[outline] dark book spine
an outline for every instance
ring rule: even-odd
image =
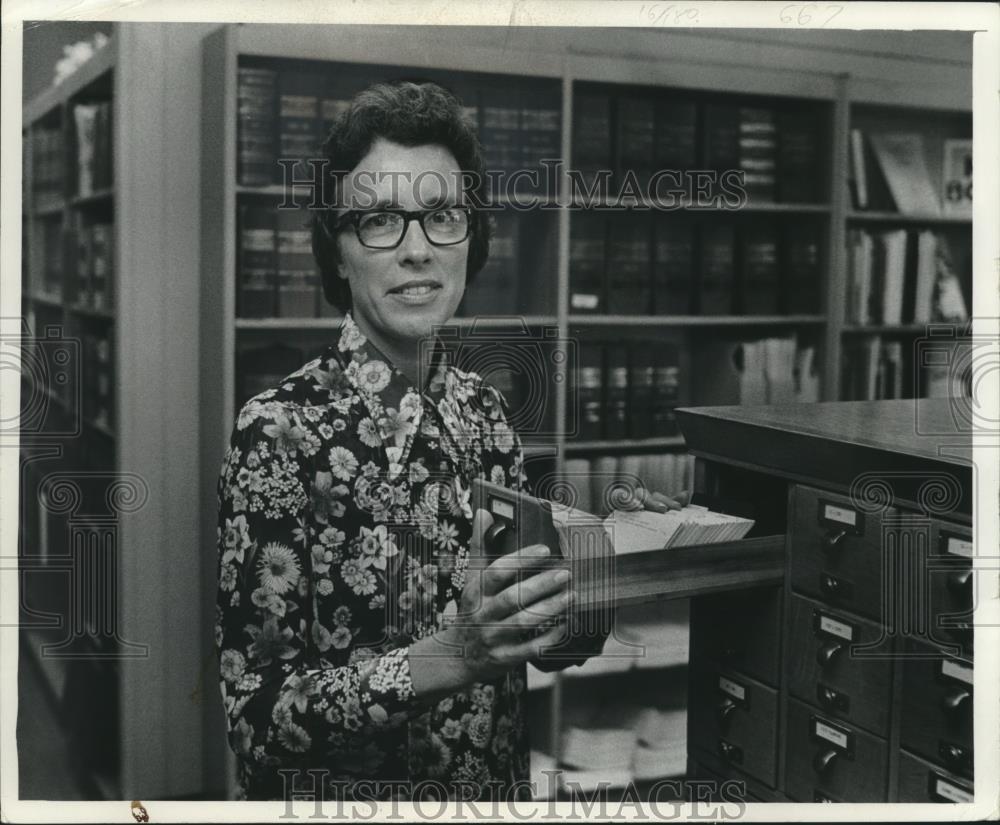
[[[490,245],[490,254],[486,264],[466,290],[462,313],[468,316],[483,315],[504,315],[515,314],[519,308],[517,260],[518,256],[519,220],[517,213],[507,211],[497,214],[496,230]]]
[[[294,160],[295,164],[291,168],[291,175],[297,180],[308,180],[312,178],[312,170],[307,163],[309,159],[319,157],[320,131],[321,127],[319,101],[323,92],[324,80],[322,76],[306,73],[286,71],[280,74],[278,80],[278,152],[280,160]],[[283,183],[285,172],[280,166],[276,171],[275,183]]]
[[[612,313],[629,314],[649,314],[651,306],[651,293],[650,280],[651,260],[650,227],[647,216],[641,212],[622,215],[612,217],[609,227],[608,260],[608,311]]]
[[[644,195],[654,166],[655,122],[655,112],[653,100],[647,98],[633,97],[622,97],[617,100],[617,137],[618,159],[616,166],[616,183],[621,188],[628,172],[632,173],[639,190],[636,194]]]
[[[555,160],[561,156],[561,110],[558,96],[552,97],[541,92],[522,97],[520,115],[520,167],[537,175],[538,184],[533,186],[528,178],[522,178],[516,191],[554,196],[556,192],[546,192],[546,171],[541,161],[548,159]]]
[[[311,238],[307,214],[300,210],[279,209],[276,213],[276,242],[278,298],[278,317],[315,317],[317,312],[318,274],[311,250]]]
[[[95,372],[94,391],[94,420],[109,427],[114,426],[114,409],[112,393],[112,348],[111,331],[94,336],[94,368]]]
[[[277,162],[277,73],[267,69],[240,67],[238,71],[237,90],[237,168],[238,184],[246,186],[262,186],[275,182],[278,171]]]
[[[622,344],[606,344],[605,349],[605,430],[604,437],[612,440],[625,439],[628,435],[628,353],[627,346]]]
[[[578,352],[578,362],[573,386],[575,398],[569,400],[576,405],[579,437],[582,440],[592,440],[601,438],[603,434],[604,405],[603,400],[603,345],[592,343],[581,343]]]
[[[745,186],[749,204],[774,201],[776,189],[776,147],[775,118],[773,110],[760,107],[741,107],[739,111],[740,118],[739,129],[739,167],[744,173]]]
[[[822,135],[815,116],[800,112],[780,112],[777,116],[777,196],[779,201],[787,203],[812,203],[821,201],[825,172],[820,162],[823,156]]]
[[[77,251],[76,268],[75,304],[79,306],[90,306],[92,295],[93,247],[93,227],[80,220],[76,228],[76,247]]]
[[[661,101],[656,106],[655,165],[657,170],[670,170],[681,171],[693,169],[697,163],[697,108],[695,102],[677,101]]]
[[[773,221],[758,219],[741,227],[742,242],[741,247],[742,256],[741,283],[742,312],[753,315],[773,315],[779,311],[779,286],[778,239],[777,228]]]
[[[276,258],[275,217],[273,209],[257,205],[243,205],[240,211],[239,235],[240,239],[239,260],[239,282],[237,315],[247,318],[272,317],[276,315],[276,299],[275,290]]]
[[[655,238],[653,276],[653,313],[657,315],[686,315],[692,313],[692,307],[695,260],[694,225],[686,216],[675,214],[655,215]]]
[[[484,150],[484,161],[487,171],[491,170],[508,175],[520,168],[521,153],[520,101],[516,90],[507,88],[493,88],[481,92],[480,118],[481,122],[480,140]],[[500,191],[506,192],[505,186],[501,184]]]
[[[91,303],[94,308],[100,310],[105,310],[109,308],[109,288],[112,266],[111,262],[113,250],[111,245],[112,231],[112,225],[105,223],[99,223],[92,226],[92,270]]]
[[[112,106],[109,100],[97,105],[97,113],[95,135],[95,178],[94,183],[96,189],[105,189],[111,187],[113,180],[112,148],[113,144],[112,121]]]
[[[655,356],[651,405],[651,414],[653,435],[660,437],[677,435],[678,431],[675,412],[680,396],[680,367],[677,347],[671,343],[662,343],[653,350]]]
[[[607,219],[603,213],[578,211],[571,214],[570,262],[570,313],[604,313],[606,305],[604,293]]]
[[[902,290],[902,309],[900,323],[909,324],[914,321],[914,315],[917,281],[917,275],[919,248],[919,233],[912,231],[908,231],[906,237],[906,249]]]
[[[783,300],[782,311],[791,314],[815,314],[820,312],[821,302],[820,229],[813,221],[804,221],[800,223],[785,224],[783,228],[782,256],[784,261],[782,290]]]
[[[735,281],[734,242],[734,231],[731,224],[713,223],[704,226],[702,231],[701,264],[699,294],[701,315],[727,315],[733,312],[734,285]]]
[[[573,168],[579,172],[585,186],[589,187],[593,184],[597,171],[611,169],[611,123],[610,100],[608,95],[583,93],[574,97],[574,120],[572,140]]]
[[[629,399],[628,403],[629,413],[629,436],[636,439],[648,438],[654,434],[653,409],[653,391],[655,378],[654,361],[654,352],[660,343],[649,341],[636,343],[630,346],[629,359]]]
[[[736,106],[726,104],[710,103],[705,105],[704,114],[704,147],[705,169],[715,175],[715,181],[708,189],[709,195],[714,199],[721,197],[722,193],[720,182],[722,174],[740,169],[740,113]]]

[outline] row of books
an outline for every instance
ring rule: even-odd
[[[924,342],[894,340],[874,333],[846,342],[843,349],[841,393],[843,400],[877,400],[922,397],[958,398],[971,396],[971,371],[967,368],[970,358],[959,343],[950,357],[941,349],[945,342],[934,340],[930,341],[931,346],[923,350]]]
[[[640,94],[631,92],[618,94],[587,90],[574,96],[573,167],[584,172],[589,183],[598,171],[613,168],[619,185],[631,170],[643,190],[656,170],[705,170],[720,173],[736,170],[743,172],[749,202],[819,202],[826,193],[822,121],[815,112],[759,105],[679,99],[662,93]]]
[[[598,516],[605,517],[622,505],[624,498],[630,498],[637,488],[673,496],[694,488],[695,457],[680,451],[621,455],[600,455],[593,457],[573,457],[566,460],[562,481],[573,493],[574,500],[563,503],[576,509]]]
[[[708,339],[692,349],[692,374],[697,377],[695,390],[699,405],[759,405],[818,401],[820,396],[820,376],[817,369],[816,350],[812,345],[801,345],[796,336],[745,340]]]
[[[60,128],[38,127],[30,131],[33,194],[37,198],[45,198],[64,195],[66,158],[63,132]]]
[[[968,313],[959,280],[955,270],[947,236],[931,230],[915,230],[895,229],[879,232],[856,227],[847,233],[849,288],[845,319],[848,323],[894,325],[945,320],[966,320]]]
[[[284,171],[277,161],[282,158],[305,160],[319,156],[319,147],[337,117],[349,104],[351,97],[374,79],[375,74],[354,75],[340,71],[315,72],[241,65],[238,70],[237,106],[239,127],[237,140],[238,180],[241,186],[260,186],[283,182]],[[518,83],[504,86],[455,77],[449,84],[464,103],[464,116],[479,130],[486,168],[510,173],[522,168],[538,170],[541,159],[559,157],[561,148],[561,106],[558,93],[540,89],[536,83]],[[311,177],[311,173],[303,164],[295,168],[296,177]]]
[[[571,374],[567,408],[568,420],[575,423],[575,437],[580,440],[640,438],[672,436],[678,433],[674,411],[681,397],[681,373],[678,347],[670,342],[650,340],[628,342],[581,342],[578,348],[578,362]]]
[[[936,182],[929,171],[927,151],[923,134],[908,132],[887,132],[867,133],[857,127],[850,131],[849,182],[855,208],[861,210],[899,211],[904,214],[972,216],[972,141],[968,139],[947,139],[943,141],[942,178]]]
[[[319,274],[312,254],[309,215],[303,210],[276,209],[273,205],[246,203],[240,206],[238,232],[239,236],[237,316],[247,318],[274,317],[315,317],[336,315],[337,311],[323,298]]]
[[[698,221],[684,215],[635,212],[611,215],[598,212],[580,212],[572,214],[570,248],[570,311],[575,313],[749,315],[819,313],[821,300],[821,227],[813,221],[780,222],[768,219]]]
[[[76,281],[74,292],[74,305],[99,310],[111,309],[112,301],[111,287],[113,282],[114,256],[114,225],[106,222],[87,223],[80,219],[74,231],[75,239]]]
[[[88,196],[99,190],[110,187],[113,180],[112,147],[113,140],[112,129],[112,105],[110,101],[94,103],[78,104],[73,106],[73,115],[76,132],[77,167],[76,194],[80,196]]]

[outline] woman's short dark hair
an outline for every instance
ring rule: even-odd
[[[325,188],[326,193],[339,192],[343,176],[355,168],[368,153],[377,139],[382,138],[408,147],[436,144],[449,150],[469,183],[466,192],[472,212],[466,282],[470,283],[486,262],[492,231],[488,213],[477,207],[486,201],[486,181],[481,149],[475,129],[463,118],[461,104],[457,97],[439,85],[428,82],[399,81],[378,83],[357,94],[346,109],[336,119],[322,147],[323,157],[327,160]],[[347,280],[338,276],[340,257],[334,233],[330,231],[334,218],[333,210],[326,209],[313,212],[312,231],[312,250],[320,270],[324,294],[327,300],[342,312],[351,307],[351,293]]]

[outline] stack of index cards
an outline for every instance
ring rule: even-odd
[[[679,510],[671,510],[662,514],[644,510],[638,511],[614,511],[604,522],[604,527],[612,541],[616,555],[659,549],[666,549],[694,545],[735,541],[744,537],[754,525],[754,521],[740,517],[717,513],[698,505],[689,505]]]

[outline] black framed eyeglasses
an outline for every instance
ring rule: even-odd
[[[402,242],[410,222],[415,219],[420,225],[428,241],[434,246],[448,246],[460,243],[468,238],[471,226],[471,208],[464,206],[451,206],[428,210],[381,209],[377,210],[351,210],[337,218],[333,226],[338,231],[351,224],[360,243],[366,247],[376,249],[394,249]]]

